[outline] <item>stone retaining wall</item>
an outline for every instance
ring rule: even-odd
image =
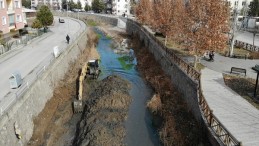
[[[171,77],[171,82],[183,96],[182,96],[187,103],[189,108],[192,112],[194,116],[201,126],[202,130],[204,131],[204,135],[208,138],[213,146],[216,146],[221,145],[219,140],[208,126],[208,124],[204,118],[199,107],[198,99],[199,85],[199,77],[191,76],[184,71],[182,67],[179,66],[180,62],[173,62],[170,55],[162,43],[158,43],[158,40],[153,37],[150,37],[151,33],[148,32],[144,27],[140,26],[136,22],[128,20],[126,30],[127,28],[127,33],[132,36],[137,35],[135,36],[139,37],[143,45],[145,45],[154,56],[155,58],[160,64],[162,68],[166,73],[168,75]]]
[[[54,12],[53,11],[54,15],[62,17],[72,17],[76,19],[78,19],[79,17],[79,19],[84,21],[88,20],[92,20],[98,23],[104,23],[109,24],[115,26],[117,26],[118,21],[117,17],[113,17],[113,16],[108,17],[107,15],[105,16],[103,16],[99,14],[93,14],[81,13],[77,14],[79,13],[74,13],[58,12]]]

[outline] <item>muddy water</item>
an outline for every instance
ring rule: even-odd
[[[112,40],[105,37],[101,32],[97,30],[101,37],[98,42],[97,49],[101,57],[101,65],[102,73],[99,79],[102,79],[112,74],[118,75],[129,81],[132,85],[132,89],[130,93],[133,99],[131,104],[129,108],[128,117],[125,124],[126,130],[126,137],[125,141],[126,145],[131,146],[160,146],[159,141],[158,134],[155,129],[152,125],[151,116],[146,107],[146,103],[150,98],[152,96],[153,92],[149,86],[145,83],[136,69],[136,59],[133,61],[119,61],[118,57],[119,58],[126,55],[120,54],[116,54],[111,47]],[[128,64],[130,65],[125,65],[125,63]]]

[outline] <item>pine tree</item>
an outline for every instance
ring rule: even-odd
[[[44,6],[41,6],[39,11],[38,11],[36,16],[37,18],[41,23],[44,27],[46,27],[52,24],[54,19],[53,15],[50,10],[46,5],[42,5]]]
[[[259,0],[254,0],[249,4],[248,8],[249,8],[248,12],[248,16],[252,16],[255,17],[259,16]]]
[[[92,5],[92,10],[97,13],[99,13],[105,9],[105,6],[103,1],[101,0],[93,0]]]

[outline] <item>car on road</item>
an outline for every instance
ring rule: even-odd
[[[65,23],[64,19],[59,19],[59,23]]]

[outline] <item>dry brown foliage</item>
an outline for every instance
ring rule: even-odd
[[[225,32],[229,32],[229,7],[227,6],[225,1],[219,0],[191,0],[187,1],[179,0],[157,0],[153,1],[147,0],[142,0],[138,5],[136,9],[137,19],[142,23],[147,24],[152,27],[156,31],[160,31],[166,36],[173,41],[182,43],[187,48],[194,54],[202,54],[208,50],[221,50],[225,48],[227,44],[226,43],[227,38]]]
[[[160,100],[160,95],[156,94],[155,93],[149,102],[148,100],[147,106],[151,112],[155,114],[159,111],[160,111],[162,107],[161,98]]]
[[[135,10],[137,19],[142,23],[145,24],[150,24],[150,21],[154,20],[151,18],[153,18],[152,14],[153,16],[152,11],[153,13],[152,8],[152,2],[149,0],[141,0],[138,5],[137,5]]]
[[[171,83],[171,80],[169,76],[165,75],[159,64],[155,60],[153,56],[139,43],[137,35],[136,37],[135,35],[133,43],[136,55],[138,60],[138,64],[137,66],[139,71],[150,84],[152,86],[156,93],[159,93],[160,101],[155,100],[151,99],[154,108],[152,109],[158,110],[157,113],[152,113],[156,116],[163,118],[162,124],[159,129],[159,133],[160,139],[165,146],[186,145],[197,145],[201,143],[206,145],[204,141],[206,141],[203,136],[202,131],[188,108],[186,104],[179,93],[174,87]],[[156,105],[162,105],[161,107]]]

